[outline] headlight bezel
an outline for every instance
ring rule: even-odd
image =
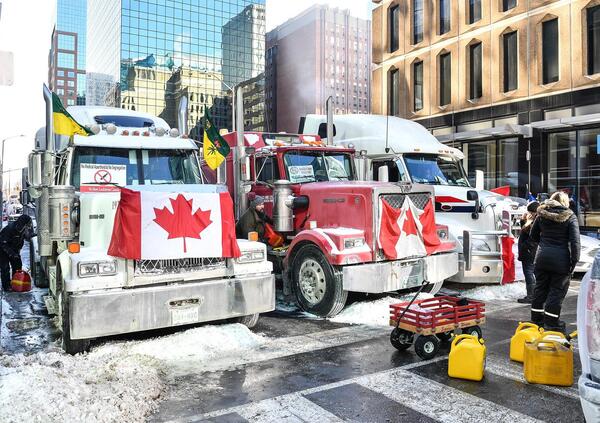
[[[361,247],[365,245],[365,241],[364,237],[355,237],[351,238],[346,238],[343,240],[344,244],[344,250],[349,249]]]
[[[116,260],[101,260],[99,261],[91,261],[79,262],[77,266],[77,273],[78,277],[83,278],[102,276],[111,276],[116,275],[117,271],[117,264]],[[82,271],[83,267],[88,269],[86,271]],[[95,271],[88,271],[94,269],[95,267]]]
[[[241,251],[241,257],[235,258],[236,264],[243,264],[256,263],[264,261],[266,257],[265,251],[262,249],[258,250],[253,250]]]

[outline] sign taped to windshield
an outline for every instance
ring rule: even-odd
[[[296,183],[306,182],[310,182],[315,180],[313,167],[310,165],[299,165],[297,166],[289,166],[288,168],[290,177],[290,181]]]
[[[119,192],[119,186],[126,186],[127,174],[126,165],[93,164],[83,163],[80,166],[80,192]]]

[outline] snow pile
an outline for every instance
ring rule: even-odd
[[[377,326],[388,326],[390,317],[390,305],[412,300],[414,294],[410,294],[402,297],[385,297],[377,300],[371,301],[356,302],[344,308],[340,314],[330,319],[333,322],[341,323],[358,324]],[[418,299],[432,298],[433,295],[426,293],[420,293]]]
[[[253,333],[242,324],[199,327],[164,337],[141,341],[113,342],[102,345],[87,354],[72,356],[60,352],[40,353],[29,356],[18,355],[12,356],[0,355],[0,422],[51,421],[112,422],[116,421],[141,422],[155,409],[169,379],[185,369],[200,372],[220,366],[226,366],[233,355],[260,349],[267,342],[266,338]]]
[[[524,282],[516,282],[508,284],[484,286],[465,291],[464,291],[461,296],[482,301],[505,300],[515,300],[524,297],[526,294],[526,287]]]

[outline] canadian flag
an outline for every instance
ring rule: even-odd
[[[228,192],[207,192],[206,188],[195,188],[185,187],[190,191],[174,192],[158,191],[150,187],[141,186],[135,189],[122,188],[120,201],[116,213],[108,254],[117,257],[132,259],[166,259],[216,257],[239,257],[241,253],[237,244],[232,200]]]
[[[433,202],[429,201],[423,211],[419,211],[409,197],[405,195],[405,199],[400,209],[393,208],[389,203],[382,199],[380,210],[380,227],[378,239],[378,244],[388,259],[399,259],[417,256],[424,256],[433,252],[441,245],[435,226]]]

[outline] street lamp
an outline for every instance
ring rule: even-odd
[[[0,173],[0,227],[3,223],[4,213],[4,189],[3,185],[4,163],[4,150],[5,142],[8,140],[23,137],[26,135],[20,134],[21,135],[16,135],[5,138],[1,141],[1,150]],[[10,186],[9,189],[10,191]]]
[[[218,80],[224,85],[226,86],[229,91],[231,91],[232,99],[232,131],[236,130],[235,129],[235,90],[236,86],[235,84],[233,88],[223,80],[223,78],[214,73],[210,73],[207,71],[202,72],[208,77],[210,78],[210,77],[214,78]]]

